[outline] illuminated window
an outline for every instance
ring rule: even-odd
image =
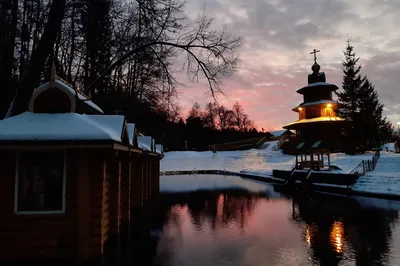
[[[300,107],[298,108],[299,112],[299,119],[305,119],[306,118],[305,115],[305,110],[306,112],[305,108]]]
[[[332,107],[325,107],[327,108],[323,108],[322,111],[322,116],[334,116],[334,111],[333,113]]]

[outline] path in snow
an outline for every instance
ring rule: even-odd
[[[387,194],[393,194],[400,195],[400,154],[382,152],[381,157],[378,162],[375,170],[366,174],[366,175],[361,177],[353,187],[354,190],[365,192],[369,192]]]

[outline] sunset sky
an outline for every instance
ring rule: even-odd
[[[240,50],[241,64],[238,72],[225,80],[222,87],[228,96],[218,96],[218,102],[230,108],[236,100],[244,106],[245,111],[256,124],[258,129],[281,129],[282,125],[297,120],[297,114],[290,110],[302,102],[302,96],[295,91],[307,84],[307,75],[311,73],[312,57],[309,53],[315,48],[321,50],[317,60],[329,83],[333,83],[341,87],[342,75],[341,62],[344,58],[343,51],[346,45],[346,40],[350,37],[362,65],[362,74],[367,76],[377,89],[382,103],[385,105],[385,114],[392,123],[396,124],[400,119],[400,93],[399,89],[400,75],[400,0],[395,0],[286,0],[206,0],[207,15],[215,18],[215,26],[225,24],[230,32],[245,39],[245,44]],[[181,94],[179,102],[186,111],[197,101],[203,105],[213,99],[206,97],[207,87],[205,81],[179,90]],[[203,0],[187,0],[188,15],[193,18],[204,5]]]

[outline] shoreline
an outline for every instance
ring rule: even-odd
[[[248,172],[237,172],[222,170],[184,170],[180,171],[179,170],[175,171],[160,171],[160,176],[167,175],[196,175],[207,174],[226,175],[230,175],[237,176],[248,179],[279,185],[283,185],[285,181],[284,179],[274,177],[271,175],[266,175]],[[337,185],[333,184],[325,183],[320,183],[316,184],[311,184],[312,190],[319,192],[327,192],[340,194],[348,196],[361,196],[374,198],[394,200],[400,200],[400,195],[396,194],[384,193],[370,192],[354,190],[350,187]]]

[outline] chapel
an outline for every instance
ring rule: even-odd
[[[303,96],[303,102],[291,109],[299,115],[298,120],[284,126],[282,128],[294,131],[295,135],[286,146],[286,150],[295,149],[300,143],[303,149],[310,147],[317,142],[331,151],[337,151],[343,148],[342,134],[343,130],[347,123],[344,119],[339,116],[339,105],[337,101],[333,100],[333,93],[339,88],[334,84],[328,83],[324,72],[320,72],[320,66],[317,62],[316,53],[320,51],[315,50],[310,54],[314,54],[314,63],[311,68],[313,72],[308,75],[308,84],[296,91]]]

